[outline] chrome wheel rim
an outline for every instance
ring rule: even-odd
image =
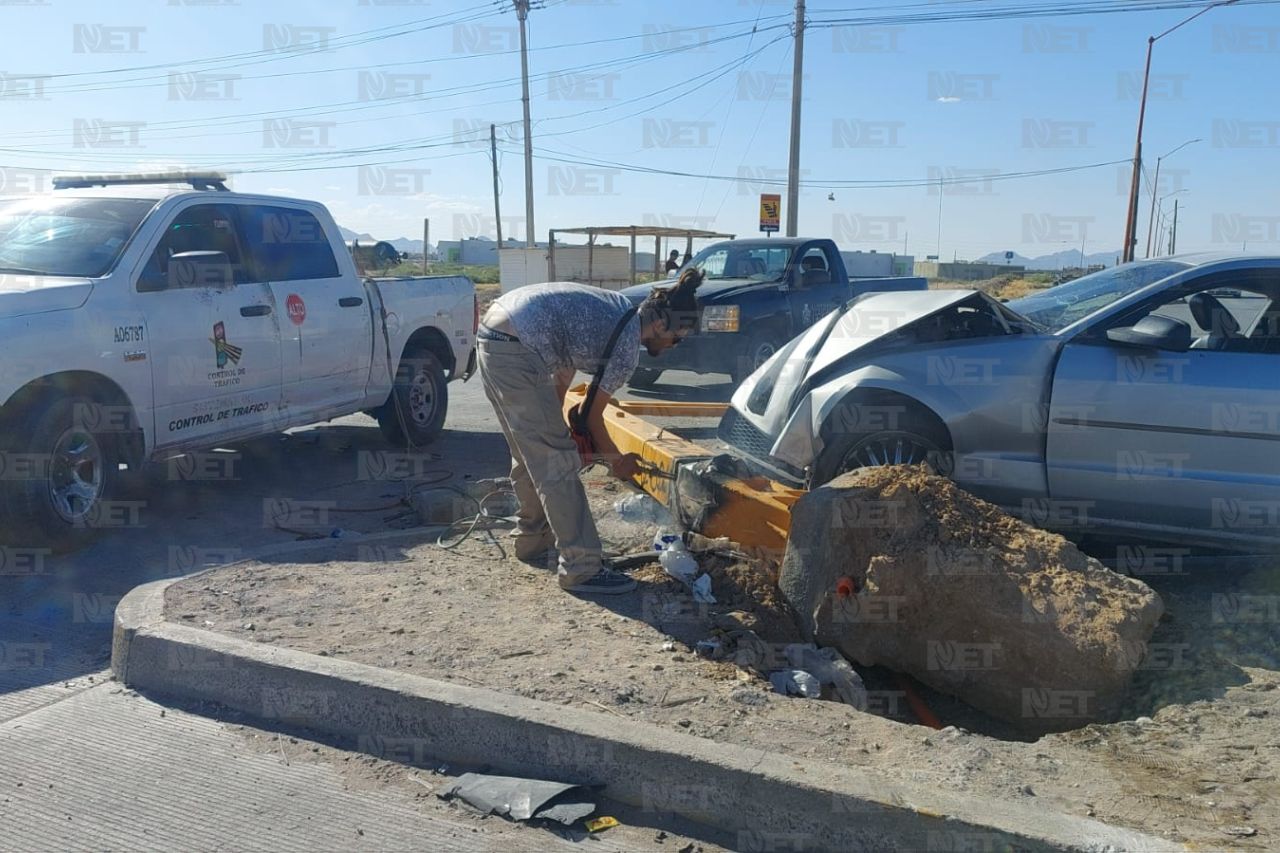
[[[910,433],[885,433],[868,438],[854,446],[843,459],[840,468],[841,473],[863,468],[896,465],[928,464],[936,472],[939,449],[930,442]]]
[[[105,478],[101,448],[95,436],[83,429],[71,428],[60,434],[51,454],[48,478],[49,495],[54,510],[63,521],[74,524],[83,521],[93,510],[103,493]]]

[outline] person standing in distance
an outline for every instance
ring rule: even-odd
[[[625,295],[591,286],[561,282],[524,286],[502,296],[487,310],[478,333],[478,367],[485,393],[493,406],[512,455],[511,477],[519,503],[517,527],[513,533],[517,558],[527,562],[538,560],[553,547],[558,551],[559,586],[574,593],[619,594],[635,589],[635,581],[602,565],[602,547],[579,475],[580,455],[563,414],[565,396],[576,372],[595,373],[616,327],[628,312],[635,312],[621,329],[585,423],[598,453],[609,461],[614,475],[624,480],[636,474],[638,456],[620,453],[604,428],[603,410],[639,364],[641,346],[650,356],[659,356],[697,328],[697,292],[703,273],[690,267],[671,288],[654,288],[637,309]]]

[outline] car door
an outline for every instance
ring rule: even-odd
[[[821,245],[813,245],[806,248],[802,247],[792,265],[792,275],[790,287],[790,299],[793,317],[794,333],[798,334],[831,311],[842,306],[849,296],[847,282],[837,279],[835,271],[840,268],[830,249]]]
[[[135,279],[135,296],[146,319],[146,347],[139,347],[132,356],[150,359],[155,402],[154,429],[157,449],[192,446],[271,431],[280,422],[281,388],[280,331],[269,286],[254,279],[252,268],[245,264],[244,243],[236,206],[224,203],[206,203],[196,200],[181,207],[153,242]],[[225,252],[232,269],[233,283],[197,279],[170,282],[172,256],[195,251]]]
[[[281,330],[285,404],[294,422],[342,413],[363,399],[371,365],[372,320],[363,283],[350,264],[341,264],[331,248],[340,237],[326,233],[322,218],[304,206],[252,204],[243,208],[248,250],[258,275],[267,282],[282,316],[279,322]]]
[[[1247,542],[1280,537],[1280,352],[1266,318],[1273,315],[1280,274],[1271,270],[1257,275],[1219,275],[1194,279],[1149,300],[1133,310],[1088,329],[1064,347],[1053,378],[1046,450],[1051,503],[1085,519],[1101,520],[1176,530],[1196,536]],[[1130,327],[1151,314],[1190,325],[1195,344],[1185,351],[1156,350],[1112,342],[1105,335],[1111,329]],[[1207,344],[1219,322],[1201,324],[1190,310],[1190,299],[1226,288],[1231,295],[1216,301],[1215,316],[1229,310],[1240,333],[1212,349]]]

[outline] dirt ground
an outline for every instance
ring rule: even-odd
[[[652,567],[636,570],[640,590],[617,598],[581,599],[560,592],[550,571],[523,565],[477,534],[449,552],[425,535],[392,545],[355,541],[274,562],[244,563],[190,578],[170,587],[167,618],[258,641],[518,694],[660,725],[716,741],[743,744],[813,761],[859,766],[896,778],[1083,815],[1208,849],[1265,850],[1280,847],[1280,789],[1275,770],[1280,753],[1280,642],[1275,628],[1280,573],[1261,569],[1226,580],[1180,573],[1155,581],[1169,611],[1152,641],[1162,652],[1136,679],[1125,721],[1095,725],[1027,742],[958,703],[920,691],[947,728],[937,731],[916,725],[903,691],[885,672],[863,672],[871,693],[868,713],[831,701],[782,697],[750,671],[698,657],[692,645],[728,626],[747,624],[783,639],[791,617],[772,595],[768,577],[729,559],[710,560],[717,605],[697,605],[683,587]],[[622,554],[647,548],[654,529],[624,523],[609,509],[624,487],[601,476],[587,482],[606,547]]]

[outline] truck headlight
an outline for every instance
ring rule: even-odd
[[[704,307],[701,324],[701,332],[739,332],[740,305],[716,305]]]

